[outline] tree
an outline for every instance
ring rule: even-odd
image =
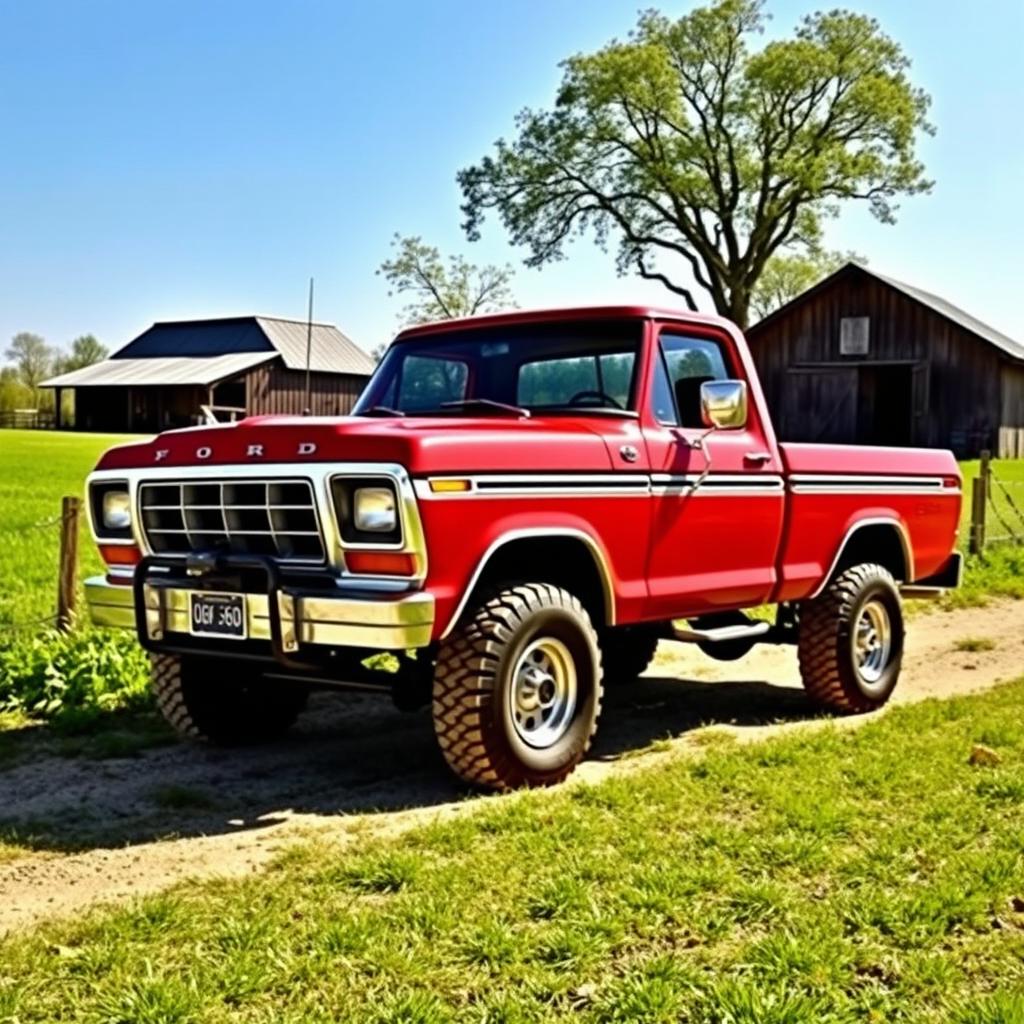
[[[108,349],[103,345],[92,334],[85,334],[73,340],[69,355],[59,358],[59,372],[68,372],[92,365],[105,359],[109,353]]]
[[[389,295],[409,295],[413,300],[400,312],[404,323],[409,324],[474,315],[514,306],[510,283],[514,273],[511,267],[489,265],[481,267],[468,263],[462,256],[452,256],[445,262],[437,248],[425,244],[420,237],[403,237],[397,234],[391,242],[396,254],[383,262],[377,272],[385,277],[391,287]]]
[[[54,353],[41,336],[28,332],[20,332],[14,336],[5,354],[6,358],[14,363],[21,383],[31,392],[33,399],[38,400],[38,386],[50,373],[53,367]]]
[[[528,247],[527,265],[538,266],[563,257],[566,241],[591,231],[602,246],[615,240],[619,273],[634,270],[694,302],[681,269],[709,294],[717,310],[745,327],[753,289],[770,259],[782,248],[811,250],[820,245],[823,222],[849,200],[863,200],[883,223],[894,222],[898,198],[931,189],[914,151],[920,133],[933,131],[926,118],[930,97],[908,81],[909,59],[872,18],[839,10],[804,17],[793,36],[752,47],[766,20],[762,0],[719,0],[673,21],[654,11],[643,13],[629,39],[564,61],[562,83],[552,110],[522,110],[512,141],[499,140],[492,155],[459,172],[467,236],[476,239],[488,211],[495,211],[516,243]],[[674,266],[658,267],[657,256],[667,257]]]
[[[12,366],[0,367],[0,412],[8,412],[25,407],[30,399],[29,393],[21,382],[17,372]]]
[[[769,259],[751,294],[751,309],[756,319],[764,318],[813,286],[849,262],[865,265],[867,261],[856,253],[832,251],[817,248],[805,252],[777,253]]]

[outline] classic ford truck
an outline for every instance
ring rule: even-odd
[[[134,628],[151,655],[154,695],[165,716],[185,736],[222,744],[275,737],[292,723],[312,687],[375,687],[389,690],[400,707],[432,703],[435,733],[448,764],[466,782],[499,789],[559,782],[583,759],[597,726],[604,686],[621,684],[645,670],[661,637],[696,643],[711,657],[737,659],[759,642],[796,644],[803,683],[814,702],[840,712],[863,712],[884,705],[897,682],[905,638],[900,596],[926,597],[959,584],[961,561],[955,550],[962,481],[952,454],[942,451],[778,443],[743,335],[721,318],[642,307],[611,307],[503,314],[415,327],[396,338],[349,417],[258,417],[233,424],[180,430],[108,450],[87,483],[91,526],[109,572],[86,583],[96,623]],[[743,610],[776,605],[774,622]],[[373,667],[380,652],[394,653],[386,672]]]

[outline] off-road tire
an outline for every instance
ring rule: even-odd
[[[634,682],[649,666],[655,655],[662,631],[659,626],[638,625],[640,626],[612,627],[601,630],[599,637],[603,668],[603,680],[606,687]]]
[[[449,766],[466,783],[495,790],[554,785],[567,777],[586,754],[596,729],[602,701],[601,651],[591,620],[578,599],[563,589],[545,583],[525,583],[507,586],[470,612],[442,644],[438,654],[433,687],[433,720],[438,743]],[[529,645],[552,636],[571,653],[578,690],[573,712],[561,738],[547,749],[530,748],[517,733],[510,704],[516,668]]]
[[[820,706],[843,713],[863,713],[877,709],[886,703],[897,683],[900,671],[904,644],[904,626],[899,592],[891,574],[882,565],[860,564],[848,568],[836,577],[818,597],[802,603],[799,609],[798,657],[803,684],[809,696]],[[891,649],[881,677],[874,684],[866,685],[857,671],[853,633],[862,609],[870,601],[880,601],[888,615],[891,628]]]
[[[276,739],[289,729],[305,705],[309,692],[299,684],[265,679],[258,674],[244,675],[224,660],[163,654],[151,654],[151,686],[157,706],[167,721],[179,735],[190,740],[225,746],[249,745]]]

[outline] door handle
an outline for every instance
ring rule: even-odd
[[[764,464],[771,461],[772,457],[770,453],[764,452],[749,452],[744,455],[744,461],[756,464]]]

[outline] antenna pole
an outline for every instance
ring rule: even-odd
[[[305,388],[305,415],[311,415],[311,359],[314,289],[314,280],[311,276],[309,286],[306,355]]]

